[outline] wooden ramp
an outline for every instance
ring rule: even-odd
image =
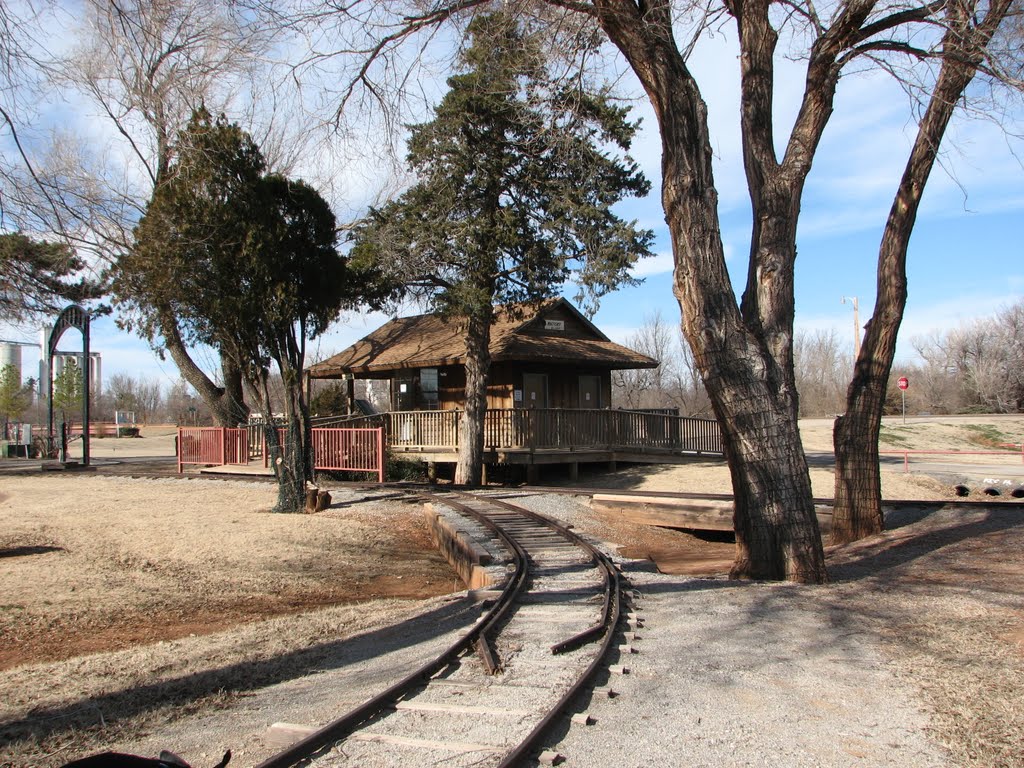
[[[591,507],[596,511],[619,515],[632,522],[663,527],[713,531],[733,531],[733,501],[723,499],[703,499],[668,496],[629,494],[593,494]],[[827,534],[830,529],[832,520],[832,509],[830,505],[816,501],[815,508],[822,533]]]

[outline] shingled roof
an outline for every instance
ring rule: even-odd
[[[611,341],[564,298],[547,300],[539,305],[510,305],[496,308],[496,317],[491,329],[490,349],[492,362],[512,361],[578,364],[611,369],[654,368],[659,361]],[[465,332],[457,320],[447,321],[436,315],[427,314],[393,319],[343,351],[307,369],[312,378],[338,378],[347,373],[381,373],[392,370],[465,364]],[[576,321],[574,335],[560,335],[543,331],[545,317],[554,314],[565,316],[566,312]]]

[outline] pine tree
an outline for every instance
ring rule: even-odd
[[[397,200],[372,213],[356,235],[353,256],[388,265],[405,278],[411,290],[429,298],[441,315],[463,325],[467,338],[465,412],[460,428],[457,482],[477,485],[481,477],[489,338],[495,303],[530,302],[556,295],[570,278],[580,286],[579,298],[593,308],[602,295],[631,280],[629,269],[638,258],[649,255],[653,234],[619,218],[611,208],[626,196],[645,196],[651,185],[626,153],[638,124],[627,121],[627,109],[613,104],[603,93],[589,93],[577,84],[565,84],[550,76],[538,43],[520,30],[513,18],[500,13],[476,18],[469,27],[472,43],[462,54],[460,72],[447,80],[449,89],[429,122],[412,127],[407,160],[419,181]]]

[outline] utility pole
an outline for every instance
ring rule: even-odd
[[[843,296],[840,303],[845,304],[849,301],[852,303],[854,318],[853,322],[854,328],[854,360],[856,361],[859,357],[861,342],[861,330],[859,322],[859,303],[857,297],[847,297]]]

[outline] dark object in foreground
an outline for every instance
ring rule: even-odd
[[[192,768],[189,764],[173,753],[162,751],[158,758],[149,758],[119,753],[107,752],[91,756],[65,764],[62,768]],[[230,761],[232,751],[228,750],[219,762],[212,768],[224,768]]]

